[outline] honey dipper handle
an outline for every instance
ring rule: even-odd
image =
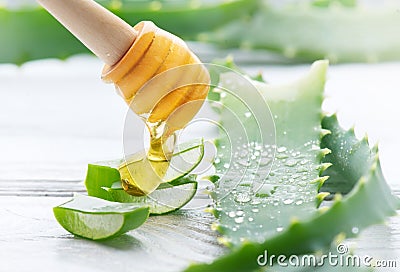
[[[36,0],[89,49],[107,64],[111,66],[117,63],[124,55],[128,50],[136,38],[137,33],[130,25],[103,7],[99,4],[92,0]]]

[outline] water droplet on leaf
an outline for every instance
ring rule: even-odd
[[[242,211],[237,211],[236,214],[238,216],[243,216],[244,214],[244,212]]]
[[[296,165],[297,164],[297,160],[293,159],[288,159],[285,164],[287,166],[292,167]]]
[[[235,222],[239,224],[243,222],[244,221],[244,217],[238,217],[234,219]]]
[[[283,203],[286,205],[292,204],[294,201],[293,199],[285,199],[284,201],[283,199]]]
[[[250,201],[251,201],[251,195],[247,192],[241,192],[237,193],[237,194],[235,198],[235,201],[239,203],[246,203]]]
[[[287,151],[287,148],[285,147],[279,147],[277,150],[277,152],[281,153]]]

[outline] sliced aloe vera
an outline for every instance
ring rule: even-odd
[[[202,160],[204,155],[204,144],[202,139],[189,142],[183,143],[176,147],[176,151],[172,157],[168,168],[162,180],[170,183],[185,176],[198,166]],[[121,175],[117,168],[125,160],[112,160],[114,161],[101,162],[97,164],[89,164],[85,184],[89,196],[93,196],[112,201],[115,199],[107,191],[102,189],[102,187],[111,188],[114,182],[121,181]],[[135,172],[142,175],[141,179],[145,180],[146,176],[146,171],[137,164],[138,169],[132,169],[133,164],[129,170],[131,173]],[[146,151],[141,151],[129,157],[136,156],[144,156]],[[149,171],[153,171],[153,169],[149,169]]]
[[[164,182],[171,182],[185,176],[190,173],[199,165],[202,160],[204,156],[204,143],[203,139],[199,139],[189,142],[183,143],[177,146],[176,151],[172,157],[170,162],[170,166],[167,171],[164,177]]]
[[[138,227],[144,223],[148,217],[149,213],[149,207],[135,204],[110,202],[105,200],[89,196],[77,195],[72,200],[53,208],[55,217],[62,227],[72,234],[89,239],[96,240],[111,238],[122,234]]]
[[[114,200],[107,191],[103,190],[102,187],[111,187],[112,184],[117,181],[120,181],[121,179],[118,169],[109,166],[94,164],[89,164],[85,181],[85,185],[89,196],[92,196],[107,200]]]
[[[135,203],[147,206],[150,208],[150,214],[157,215],[165,214],[180,209],[190,201],[194,196],[197,190],[197,183],[195,180],[195,176],[190,176],[178,179],[175,183],[163,183],[152,193],[146,196],[132,196],[125,192],[122,187],[120,182],[114,183],[111,188],[102,188],[105,190],[111,195],[114,201],[125,203]]]

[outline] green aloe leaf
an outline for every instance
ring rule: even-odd
[[[326,135],[321,142],[321,147],[329,149],[333,151],[323,159],[324,162],[333,164],[332,166],[325,170],[324,174],[330,177],[324,184],[321,189],[321,191],[328,192],[332,195],[339,193],[344,195],[351,191],[364,173],[367,173],[368,169],[371,165],[374,158],[374,153],[369,146],[367,136],[366,136],[360,141],[355,137],[354,128],[344,131],[338,124],[336,114],[329,117],[325,117],[322,121],[322,127],[330,131],[331,131],[330,135]]]
[[[328,59],[332,62],[373,62],[400,59],[400,37],[395,34],[400,24],[400,18],[397,11],[399,6],[386,2],[379,5],[362,3],[357,3],[351,0],[324,0],[304,1],[260,1],[260,6],[254,16],[247,20],[237,20],[222,26],[216,31],[211,31],[202,35],[202,39],[227,47],[238,47],[246,49],[266,49],[280,54],[288,58],[300,61],[313,61],[319,59]]]
[[[98,2],[114,13],[133,25],[142,20],[152,20],[160,27],[181,37],[195,39],[204,31],[209,31],[252,12],[257,7],[257,0],[209,1],[205,0],[195,1],[153,1],[147,0],[137,1],[121,0],[117,1],[109,0],[98,0]],[[34,6],[29,6],[16,9],[9,9],[0,6],[0,31],[1,35],[0,48],[0,63],[11,63],[20,64],[32,60],[48,58],[55,58],[64,59],[72,55],[84,53],[89,53],[88,49],[82,44],[46,11],[40,7]]]
[[[376,148],[370,150],[366,140],[358,141],[352,130],[345,131],[339,127],[335,116],[323,118],[321,129],[320,106],[327,62],[317,62],[313,67],[310,74],[295,85],[276,87],[269,86],[262,83],[255,83],[260,91],[264,94],[274,115],[277,132],[277,147],[286,147],[284,154],[286,161],[291,157],[285,153],[289,149],[289,154],[298,154],[307,160],[304,164],[298,162],[288,168],[277,158],[268,177],[265,184],[271,186],[269,192],[261,195],[254,194],[251,201],[239,205],[232,196],[219,199],[218,186],[215,191],[216,205],[214,213],[219,219],[214,228],[222,234],[222,242],[232,247],[231,252],[208,264],[191,265],[186,271],[252,271],[258,269],[257,258],[267,250],[269,255],[293,255],[312,254],[316,252],[327,251],[338,235],[342,237],[354,237],[362,230],[373,224],[382,223],[387,217],[395,214],[400,205],[399,199],[393,196],[382,174]],[[331,206],[319,208],[310,200],[316,196],[318,205],[326,195],[317,191],[327,177],[319,177],[319,174],[331,174],[331,184],[347,182],[351,191],[345,196],[336,195]],[[300,185],[302,179],[293,181],[289,184],[298,190],[293,193],[285,187],[290,176],[284,169],[301,169],[306,178],[306,187]],[[303,148],[312,140],[310,149]],[[304,195],[300,203],[295,199]],[[303,172],[301,166],[310,167]],[[330,164],[334,164],[331,169],[325,170]],[[323,154],[328,154],[330,149],[332,153],[324,158]],[[220,180],[219,187],[226,186]],[[325,136],[320,143],[320,135]]]
[[[120,5],[112,5],[112,1],[106,0],[97,1],[109,8],[116,14],[132,25],[142,20],[149,20],[154,22],[160,27],[175,34],[180,36],[185,39],[196,39],[201,38],[201,32],[209,31],[234,20],[247,16],[257,9],[258,4],[258,0],[233,0],[229,1],[213,0],[185,1],[187,0],[161,1],[151,1],[149,0],[135,1],[122,0]]]
[[[397,32],[400,20],[397,14],[398,5],[371,5],[351,0],[268,1],[256,0],[241,0],[219,1],[204,0],[194,1],[160,1],[144,0],[140,1],[118,0],[96,0],[132,25],[142,20],[152,20],[159,26],[185,39],[211,42],[223,47],[237,47],[247,49],[266,49],[280,54],[288,58],[303,61],[310,61],[326,58],[333,62],[371,62],[400,59],[399,47],[400,41]],[[87,49],[43,9],[33,6],[16,9],[0,8],[0,31],[2,38],[0,45],[0,63],[12,63],[21,64],[30,60],[49,58],[64,59],[74,54],[89,53]]]
[[[354,216],[356,214],[361,214],[354,211],[351,221],[351,213],[347,212],[349,218],[346,220],[349,225],[354,221],[353,227],[358,227],[356,221],[360,221],[360,224],[370,224],[383,222],[386,216],[394,215],[396,210],[400,208],[400,199],[392,194],[390,188],[386,182],[381,169],[377,145],[370,149],[366,136],[360,142],[355,136],[353,128],[347,131],[341,128],[338,123],[336,115],[324,117],[322,121],[322,127],[331,131],[331,134],[325,136],[320,145],[333,151],[323,159],[333,165],[323,172],[330,177],[321,189],[332,188],[338,188],[343,189],[342,184],[347,183],[346,189],[351,187],[349,193],[345,189],[342,193],[348,193],[343,201],[337,200],[339,207],[341,202],[353,205],[353,209],[357,208],[364,212],[363,216]],[[331,192],[342,194],[341,190],[332,190]]]
[[[224,176],[218,181],[214,197],[216,201],[215,213],[218,218],[218,223],[213,226],[222,234],[221,242],[233,248],[232,253],[216,261],[210,267],[194,266],[187,271],[200,271],[206,269],[213,271],[249,271],[257,267],[256,260],[266,240],[269,243],[278,237],[285,236],[284,243],[277,244],[273,243],[274,247],[268,247],[273,253],[284,253],[289,250],[300,253],[302,247],[289,246],[288,242],[297,234],[291,231],[295,221],[311,219],[316,207],[316,198],[318,194],[318,189],[324,179],[319,176],[321,170],[324,166],[319,163],[326,151],[319,148],[322,133],[321,124],[321,106],[326,70],[328,65],[327,61],[320,61],[313,65],[308,75],[294,83],[283,86],[272,86],[258,82],[253,82],[267,101],[275,121],[276,133],[276,159],[272,162],[274,146],[263,146],[259,148],[250,148],[249,153],[263,154],[261,160],[270,160],[273,164],[269,174],[261,166],[256,174],[251,173],[242,180],[248,181],[253,177],[253,184],[262,184],[258,190],[252,191],[244,184],[237,185],[237,177],[241,175],[239,166],[234,177]],[[240,107],[229,95],[221,99],[222,104],[235,108],[236,112],[241,117]],[[226,128],[232,120],[221,114],[221,124]],[[217,169],[225,165],[227,157],[222,157],[220,163],[216,165]],[[223,139],[218,142],[219,151],[226,152],[220,148],[227,143]],[[248,127],[249,134],[254,132],[244,119],[243,124]],[[240,156],[234,158],[233,164],[241,161]],[[231,191],[226,196],[226,188]]]

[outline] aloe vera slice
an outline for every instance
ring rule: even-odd
[[[108,192],[102,189],[102,187],[111,187],[114,182],[122,180],[121,179],[118,169],[109,166],[94,164],[89,164],[85,181],[85,185],[89,196],[97,197],[103,199],[112,201],[113,199]]]
[[[204,139],[197,139],[192,141],[191,141],[180,144],[175,148],[175,151],[170,161],[170,166],[167,171],[163,179],[164,182],[171,182],[185,176],[191,172],[199,165],[202,160],[204,156]]]
[[[178,179],[173,183],[163,183],[153,192],[146,196],[134,196],[130,195],[123,190],[120,182],[114,183],[111,188],[102,188],[105,190],[113,197],[113,201],[125,203],[134,203],[150,207],[150,215],[159,215],[169,213],[178,210],[187,204],[194,196],[197,190],[197,183],[194,176],[189,176],[187,177]]]
[[[198,166],[202,160],[204,155],[204,145],[203,140],[200,139],[178,145],[174,154],[171,159],[170,165],[163,179],[166,182],[172,182],[185,176]],[[111,188],[114,182],[122,180],[120,174],[117,168],[125,160],[115,160],[111,161],[101,162],[97,164],[89,164],[87,174],[85,181],[85,185],[89,196],[97,197],[108,200],[113,201],[114,199],[106,190],[102,189],[103,187],[107,188]],[[146,152],[145,151],[141,151],[133,155],[135,156],[145,156]],[[139,171],[143,171],[143,169],[136,169]]]
[[[62,227],[71,233],[78,236],[93,240],[100,240],[114,237],[129,231],[138,227],[144,223],[148,217],[150,209],[146,206],[124,203],[116,203],[89,196],[77,195],[72,200],[53,208],[54,216]]]

